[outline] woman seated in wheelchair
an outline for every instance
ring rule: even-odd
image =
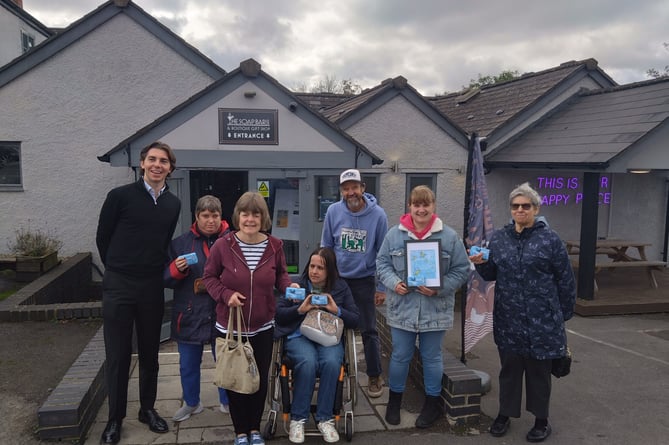
[[[357,328],[359,313],[348,285],[339,276],[334,251],[330,248],[318,248],[312,253],[299,282],[300,286],[305,289],[306,296],[303,300],[286,298],[280,298],[277,304],[275,319],[275,338],[284,337],[283,351],[292,364],[293,390],[289,439],[293,443],[304,443],[304,424],[307,420],[310,412],[312,395],[314,390],[317,376],[320,378],[315,419],[319,430],[326,442],[336,442],[340,439],[334,422],[333,408],[335,401],[336,388],[342,362],[344,358],[344,339],[333,346],[324,346],[307,338],[300,333],[300,326],[307,313],[312,310],[324,310],[336,315],[343,320],[345,328],[352,329]],[[327,304],[314,304],[318,299],[311,300],[316,295],[327,296]]]

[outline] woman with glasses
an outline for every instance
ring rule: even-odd
[[[526,410],[535,415],[535,424],[525,438],[530,442],[542,442],[552,433],[548,422],[551,387],[552,360],[565,355],[567,346],[565,322],[572,317],[575,300],[575,280],[566,249],[557,233],[550,229],[543,218],[537,218],[542,198],[527,182],[510,192],[509,199],[512,222],[494,233],[490,241],[488,261],[483,259],[483,252],[469,257],[484,280],[496,281],[493,320],[494,339],[498,349],[501,365],[499,377],[499,414],[490,428],[491,436],[502,437],[508,430],[511,417],[520,418],[521,408],[523,376],[526,390]]]

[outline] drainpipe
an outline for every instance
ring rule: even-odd
[[[666,231],[669,230],[669,188],[665,187],[665,193],[667,196],[666,212],[664,216],[664,244],[662,244],[662,261],[667,262],[667,243],[669,243],[669,232]],[[669,180],[665,181],[665,185],[669,184]]]

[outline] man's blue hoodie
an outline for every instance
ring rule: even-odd
[[[348,208],[344,199],[330,206],[326,213],[321,242],[321,247],[332,247],[336,254],[338,270],[342,278],[364,278],[376,275],[376,257],[387,231],[388,226],[386,213],[377,203],[376,199],[372,194],[364,193],[365,207],[358,212],[351,212]]]

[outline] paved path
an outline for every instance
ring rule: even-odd
[[[546,442],[553,445],[583,444],[588,445],[669,444],[669,313],[661,314],[582,318],[577,316],[568,323],[568,338],[575,357],[571,376],[554,380],[551,408],[552,435]],[[485,428],[497,412],[497,387],[498,357],[491,335],[487,335],[468,355],[468,366],[492,375],[492,390],[481,399],[485,425],[482,432],[470,431],[468,435],[457,435],[438,428],[419,430],[412,427],[417,414],[402,410],[402,426],[390,427],[382,421],[388,391],[379,399],[366,399],[363,389],[367,382],[364,373],[359,373],[360,393],[359,402],[355,409],[355,432],[353,443],[404,445],[408,443],[463,445],[501,445],[526,443],[525,434],[532,427],[533,417],[524,411],[520,419],[513,419],[509,433],[503,438],[492,438]],[[213,362],[207,353],[203,376],[202,397],[205,411],[179,424],[170,421],[170,432],[162,435],[151,433],[134,415],[138,409],[137,369],[133,370],[129,394],[128,416],[124,422],[121,444],[232,444],[233,433],[230,417],[218,410],[217,392],[212,383]],[[176,348],[172,342],[161,347],[157,410],[168,420],[180,405],[180,389]],[[97,444],[107,418],[106,401],[89,433],[87,444]],[[459,357],[459,332],[457,327],[446,336],[444,346]],[[276,438],[270,443],[280,445],[289,444],[280,423]],[[322,444],[322,437],[307,437],[305,444]],[[342,433],[341,443],[346,443]]]

